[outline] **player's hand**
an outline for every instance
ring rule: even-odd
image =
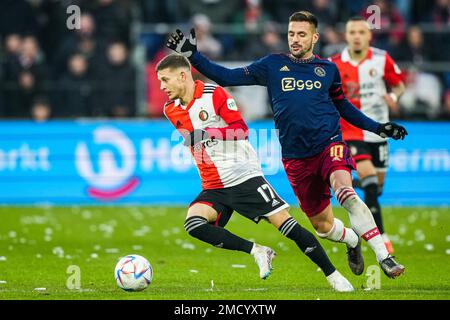
[[[200,143],[209,139],[210,138],[208,133],[204,130],[198,129],[194,129],[190,134],[186,136],[184,141],[183,144],[185,146],[190,146],[192,147],[199,143]]]
[[[397,96],[393,93],[387,93],[384,95],[384,99],[391,111],[394,115],[398,115],[400,112],[400,110]]]
[[[406,129],[402,126],[392,122],[387,122],[389,123],[380,124],[380,126],[378,130],[378,134],[383,138],[391,137],[392,138],[396,140],[400,140],[399,139],[403,140],[408,133],[407,133]]]
[[[195,30],[193,27],[190,32],[189,38],[186,38],[184,34],[177,28],[176,32],[171,34],[166,42],[166,46],[178,53],[188,58],[190,58],[197,50],[197,42],[195,34]]]

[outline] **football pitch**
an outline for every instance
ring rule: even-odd
[[[346,245],[320,240],[338,270],[351,281],[356,290],[351,293],[336,293],[331,289],[322,273],[301,253],[293,242],[284,237],[273,227],[265,222],[256,224],[235,213],[226,228],[241,236],[272,247],[278,253],[272,274],[266,281],[259,279],[257,266],[251,256],[243,253],[215,248],[188,236],[183,228],[186,208],[125,206],[109,207],[0,207],[0,300],[13,299],[92,299],[223,300],[261,300],[374,299],[378,300],[393,299],[450,299],[450,208],[384,208],[385,226],[393,241],[396,259],[406,266],[406,273],[396,280],[387,278],[378,267],[373,252],[364,243],[363,247],[366,269],[362,276],[354,276],[346,264]],[[117,287],[113,272],[118,258],[131,253],[142,255],[150,261],[154,272],[153,281],[147,289],[141,292],[125,292]],[[298,208],[291,208],[291,214],[304,226],[313,231],[310,223]],[[348,224],[347,214],[341,209],[336,209],[336,215]]]

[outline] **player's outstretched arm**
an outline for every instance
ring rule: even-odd
[[[381,124],[375,121],[368,117],[358,109],[345,98],[344,98],[339,101],[335,101],[335,105],[339,112],[341,117],[353,125],[359,128],[373,132],[384,138],[390,137],[396,140],[401,139],[403,140],[408,133],[404,127],[395,123],[391,122]]]
[[[230,86],[253,85],[261,84],[260,81],[250,74],[246,68],[241,68],[229,69],[213,62],[212,62],[199,52],[197,50],[197,42],[195,34],[195,29],[192,28],[188,39],[179,28],[170,35],[165,45],[177,53],[187,57],[195,68],[204,75],[222,86]]]

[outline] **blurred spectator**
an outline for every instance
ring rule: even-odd
[[[37,28],[36,16],[34,14],[31,6],[28,1],[22,0],[0,0],[0,35],[2,38],[6,35],[15,33],[23,35],[28,34],[34,34]]]
[[[172,23],[181,22],[180,16],[181,16],[177,0],[154,1],[142,0],[137,0],[138,4],[142,12],[142,16],[143,22],[148,23]]]
[[[450,24],[450,0],[436,0],[432,8],[431,13],[431,20],[436,28],[441,31],[444,27],[448,27]]]
[[[406,90],[399,102],[400,102],[401,112],[408,118],[421,118],[425,117],[429,119],[436,119],[441,111],[441,107],[442,87],[438,78],[434,74],[423,72],[419,72],[416,68],[411,68],[408,73],[406,83]]]
[[[380,18],[380,29],[374,29],[373,37],[374,45],[379,48],[384,49],[390,52],[397,46],[400,44],[404,37],[405,23],[404,19],[398,10],[395,6],[395,4],[386,0],[375,0],[373,4],[380,8],[381,17]],[[367,12],[364,10],[361,15],[368,19],[374,12]]]
[[[400,61],[406,61],[414,63],[416,66],[432,60],[433,58],[433,47],[425,44],[423,33],[419,26],[413,26],[408,29],[406,38],[402,45],[395,51],[396,59]]]
[[[286,24],[288,20],[290,15],[297,11],[303,10],[307,10],[311,8],[310,0],[282,0],[284,1],[276,0],[262,0],[262,5],[265,12],[270,12],[271,15],[271,19],[277,21],[275,22]]]
[[[279,53],[288,52],[288,48],[287,43],[284,38],[282,38],[276,25],[273,21],[269,21],[265,24],[263,33],[260,35],[259,39],[250,42],[248,46],[242,52],[239,56],[240,59],[253,60],[261,57],[271,53]]]
[[[197,14],[192,17],[192,24],[196,31],[197,45],[198,50],[207,56],[212,59],[217,59],[221,58],[222,54],[222,46],[220,42],[216,39],[215,39],[211,33],[211,22],[208,16],[201,14]]]
[[[39,122],[44,122],[50,119],[52,111],[51,112],[51,107],[49,102],[46,98],[39,97],[34,100],[31,109],[31,117],[34,121]]]
[[[91,65],[98,65],[100,62],[100,52],[105,45],[97,40],[95,36],[96,34],[96,24],[93,16],[89,13],[82,13],[80,19],[80,29],[72,30],[59,48],[54,60],[53,69],[54,78],[58,78],[59,76],[67,71],[67,62],[70,56],[76,53],[81,53],[88,59]]]
[[[335,6],[336,2],[328,0],[312,0],[312,5],[309,10],[316,16],[319,22],[319,30],[321,31],[325,27],[329,25],[335,26],[337,19],[337,15]]]
[[[437,0],[431,10],[430,21],[437,32],[436,32],[430,36],[430,40],[434,43],[439,43],[440,47],[438,51],[439,53],[435,58],[442,61],[450,61],[450,33],[447,31],[450,26],[450,0]]]
[[[233,30],[235,34],[235,38],[239,48],[242,50],[246,50],[247,47],[250,42],[258,41],[258,34],[263,31],[263,28],[266,23],[271,20],[270,16],[265,12],[261,4],[261,0],[245,0],[246,5],[244,10],[239,11],[234,17],[233,22]]]
[[[334,28],[327,26],[323,32],[323,37],[322,37],[324,44],[322,48],[321,49],[321,55],[324,57],[330,57],[334,55],[343,51],[346,46],[346,44],[343,38],[342,34],[338,33]]]
[[[58,83],[59,89],[57,93],[56,104],[54,115],[56,117],[85,117],[89,115],[90,111],[90,101],[92,90],[90,80],[88,77],[88,62],[85,57],[80,54],[76,54],[71,56],[68,62],[68,70],[61,78]]]
[[[5,43],[5,54],[15,56],[19,54],[21,46],[22,46],[22,38],[20,34],[14,33],[6,36]]]
[[[11,117],[28,117],[30,113],[31,103],[34,98],[37,94],[45,94],[47,82],[47,73],[46,66],[44,62],[44,58],[40,51],[36,38],[26,35],[23,39],[17,52],[13,53],[16,49],[15,44],[10,47],[9,55],[7,57],[4,66],[4,71],[5,115]]]
[[[196,14],[203,14],[210,18],[216,24],[222,24],[230,22],[231,18],[238,12],[241,11],[241,0],[191,0],[187,1],[183,0],[178,0],[178,11],[185,17],[191,17]]]
[[[131,15],[128,9],[129,8],[114,0],[97,0],[97,4],[92,11],[97,28],[97,36],[100,42],[104,42],[108,43],[114,41],[119,41],[124,42],[128,47],[130,44],[129,38],[131,21]]]
[[[124,117],[136,116],[135,97],[135,72],[134,68],[130,63],[128,57],[128,50],[126,46],[123,42],[114,42],[109,45],[106,52],[107,58],[107,62],[102,66],[96,70],[95,77],[95,91],[92,112],[93,116]]]

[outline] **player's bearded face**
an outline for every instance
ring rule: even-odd
[[[293,56],[297,58],[303,58],[311,53],[314,45],[318,39],[318,35],[315,31],[313,26],[307,22],[290,22],[288,32],[288,42],[290,51]]]

